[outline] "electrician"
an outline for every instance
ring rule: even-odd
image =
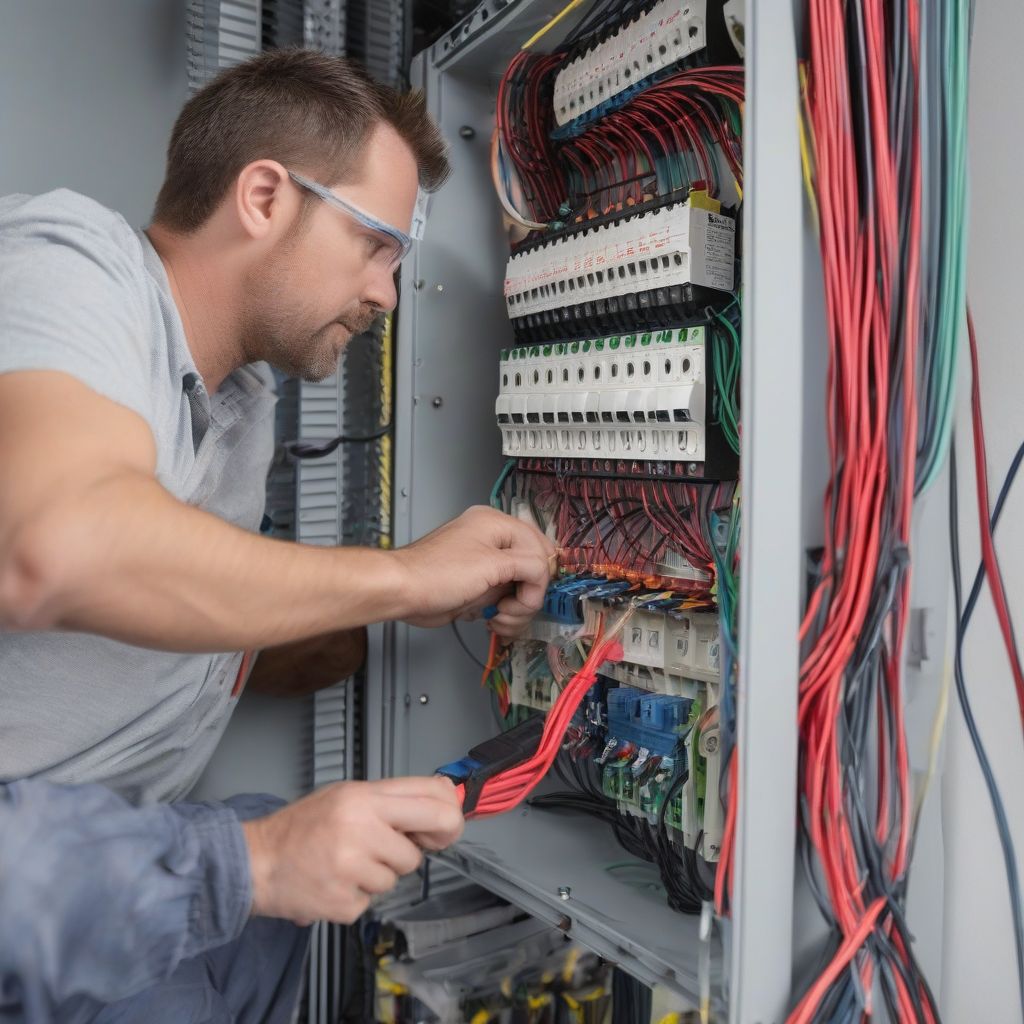
[[[187,102],[175,126],[152,224],[142,232],[90,199],[66,190],[0,199],[0,776],[0,954],[0,1016],[5,1020],[285,1021],[292,1017],[310,920],[353,921],[429,851],[457,839],[463,820],[452,785],[437,777],[336,785],[285,807],[251,796],[216,805],[184,803],[224,730],[247,673],[247,652],[259,649],[252,680],[277,693],[334,682],[360,663],[365,625],[393,618],[431,627],[497,605],[491,628],[511,636],[540,608],[555,548],[537,530],[491,509],[475,508],[403,550],[321,549],[259,536],[273,439],[274,400],[267,366],[317,382],[334,372],[344,344],[397,302],[393,273],[407,250],[418,187],[436,190],[448,174],[445,148],[420,96],[382,88],[349,62],[311,51],[267,53],[224,73]]]

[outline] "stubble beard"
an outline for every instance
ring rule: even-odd
[[[363,333],[372,325],[379,312],[375,307],[356,301],[335,320],[317,325],[316,315],[297,303],[279,264],[275,263],[253,278],[248,307],[250,313],[243,332],[245,350],[250,354],[250,361],[264,360],[285,374],[314,383],[322,381],[336,372],[340,355],[349,338],[339,345],[337,336],[343,327],[351,337]]]

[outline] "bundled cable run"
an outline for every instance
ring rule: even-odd
[[[633,96],[628,103],[569,140],[553,140],[552,83],[562,60],[558,55],[534,55],[523,51],[512,61],[499,87],[492,165],[496,188],[506,212],[523,226],[531,229],[558,228],[636,206],[676,192],[700,188],[716,198],[742,197],[741,111],[743,100],[743,67],[723,66],[680,71]],[[722,178],[722,157],[732,180],[727,184]]]
[[[1001,487],[994,508],[990,508],[987,473],[987,462],[981,399],[978,347],[973,317],[968,306],[967,319],[972,374],[971,405],[975,465],[976,495],[982,555],[967,601],[963,601],[959,543],[959,517],[955,450],[951,443],[949,496],[950,546],[956,619],[954,674],[958,699],[992,806],[1003,856],[1011,905],[1020,1006],[1024,1017],[1024,908],[1017,857],[1001,793],[974,715],[966,682],[963,651],[964,642],[983,583],[988,583],[1014,681],[1018,706],[1024,719],[1020,678],[1020,655],[1008,606],[994,536],[995,530],[1024,456],[1024,443],[1018,448]]]
[[[481,817],[506,812],[521,803],[543,779],[554,762],[569,724],[585,694],[595,684],[598,669],[606,662],[620,660],[623,652],[618,637],[630,614],[627,609],[605,633],[602,625],[594,638],[586,661],[566,686],[544,722],[540,740],[531,756],[491,776],[484,781],[473,807],[465,803],[467,817]]]
[[[967,130],[968,64],[972,4],[967,0],[922,6],[922,129],[926,145],[923,155],[923,183],[926,217],[922,248],[922,272],[924,293],[937,301],[925,304],[924,321],[925,338],[920,366],[920,416],[917,467],[917,492],[921,492],[935,480],[949,446],[954,408],[954,386],[959,338],[963,328],[965,305],[967,218]]]
[[[560,565],[569,572],[588,572],[640,582],[652,588],[667,587],[691,597],[691,607],[712,606],[717,567],[712,517],[716,510],[728,509],[732,504],[735,485],[728,483],[704,486],[673,481],[637,480],[523,471],[516,475],[514,493],[529,502],[541,527],[551,525],[560,550]]]
[[[919,444],[919,421],[927,421],[929,400],[941,419],[943,388],[920,384],[941,362],[936,324],[922,325],[921,13],[917,0],[884,3],[879,0],[814,0],[808,6],[808,56],[803,70],[806,114],[806,173],[813,186],[823,267],[830,355],[826,412],[831,474],[824,501],[824,543],[800,633],[802,649],[799,709],[800,797],[800,850],[819,908],[833,929],[834,953],[828,967],[803,995],[789,1017],[791,1024],[860,1018],[873,1013],[874,991],[879,990],[892,1020],[937,1022],[936,1003],[915,959],[903,914],[911,837],[911,801],[901,668],[909,596],[911,511],[918,479],[917,450],[931,447],[931,428],[924,428],[927,445]],[[728,884],[719,891],[720,907],[728,901]]]

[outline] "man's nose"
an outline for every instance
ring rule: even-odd
[[[398,296],[393,269],[375,266],[371,270],[361,299],[364,303],[372,305],[385,312],[393,310],[397,304]]]

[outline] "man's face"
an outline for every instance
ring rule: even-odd
[[[386,237],[362,225],[357,219],[306,193],[312,206],[273,253],[254,267],[245,282],[246,316],[243,337],[250,360],[265,360],[283,372],[315,382],[335,373],[340,352],[351,337],[366,330],[379,313],[393,309],[397,300],[394,281],[395,267],[387,262]],[[333,191],[371,217],[407,232],[412,219],[417,190],[417,168],[411,151],[390,127],[378,126],[368,140],[363,165],[355,180],[333,187]]]

